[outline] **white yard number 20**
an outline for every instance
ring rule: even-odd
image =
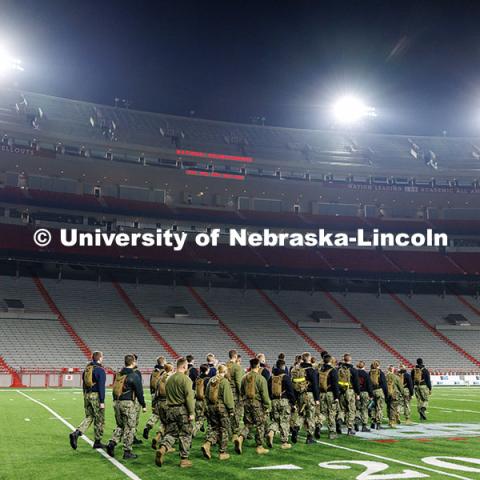
[[[389,464],[373,461],[350,461],[343,460],[339,461],[332,461],[320,463],[319,467],[335,470],[345,470],[350,469],[352,464],[364,466],[366,470],[357,476],[355,480],[384,480],[407,479],[412,479],[429,477],[429,475],[412,470],[406,469],[401,473],[389,474],[379,474],[389,468]],[[443,456],[432,456],[423,458],[422,462],[435,467],[440,468],[465,472],[480,473],[480,459],[467,457]],[[455,461],[475,465],[477,466],[471,466],[455,463]]]
[[[430,476],[413,470],[405,469],[402,473],[390,474],[379,474],[379,472],[383,472],[389,468],[389,465],[385,463],[373,461],[347,461],[342,460],[340,461],[332,461],[320,463],[319,466],[323,468],[338,470],[346,470],[351,468],[350,464],[363,466],[367,469],[355,478],[358,480],[383,480],[406,479],[428,478]]]

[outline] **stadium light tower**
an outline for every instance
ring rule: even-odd
[[[21,60],[16,58],[11,55],[5,47],[0,46],[0,77],[2,77],[13,71],[24,71]]]
[[[343,125],[352,125],[367,117],[373,117],[377,116],[374,107],[369,106],[361,99],[352,95],[347,95],[338,99],[334,104],[332,108],[332,112],[336,123]]]

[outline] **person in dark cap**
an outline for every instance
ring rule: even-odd
[[[421,420],[427,420],[426,414],[428,406],[429,397],[432,392],[432,387],[429,370],[425,366],[422,358],[418,358],[415,366],[410,373],[413,380],[415,394],[417,401],[417,407]]]

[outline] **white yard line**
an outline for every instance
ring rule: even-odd
[[[466,477],[452,473],[447,472],[440,470],[430,468],[422,465],[414,464],[395,459],[388,457],[367,452],[360,450],[342,446],[323,441],[315,440],[316,443],[319,444],[351,452],[366,456],[388,461],[413,468],[420,469],[439,474],[445,476],[451,477],[463,480],[473,480],[469,477]]]
[[[104,450],[100,449],[95,450],[104,457],[118,469],[128,477],[132,480],[141,480],[141,478],[139,477],[125,466],[115,459],[109,456]],[[74,431],[75,427],[48,406],[34,398],[19,390],[16,390],[17,393],[23,396],[46,409],[49,413],[59,420],[67,427],[72,431]],[[89,445],[93,448],[93,442],[89,438],[82,434],[81,438]],[[68,449],[70,448],[67,442]]]
[[[441,407],[429,406],[428,408],[440,410],[446,410],[456,412],[471,413],[480,414],[480,411],[463,409],[456,409],[448,407]]]

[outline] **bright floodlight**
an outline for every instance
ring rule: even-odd
[[[344,96],[335,103],[333,107],[333,114],[337,123],[344,124],[353,124],[365,117],[372,116],[376,116],[375,109],[372,107],[368,106],[359,98],[352,96]]]
[[[13,57],[8,53],[6,49],[0,46],[0,76],[6,75],[8,73],[12,71],[24,71],[21,60]]]

